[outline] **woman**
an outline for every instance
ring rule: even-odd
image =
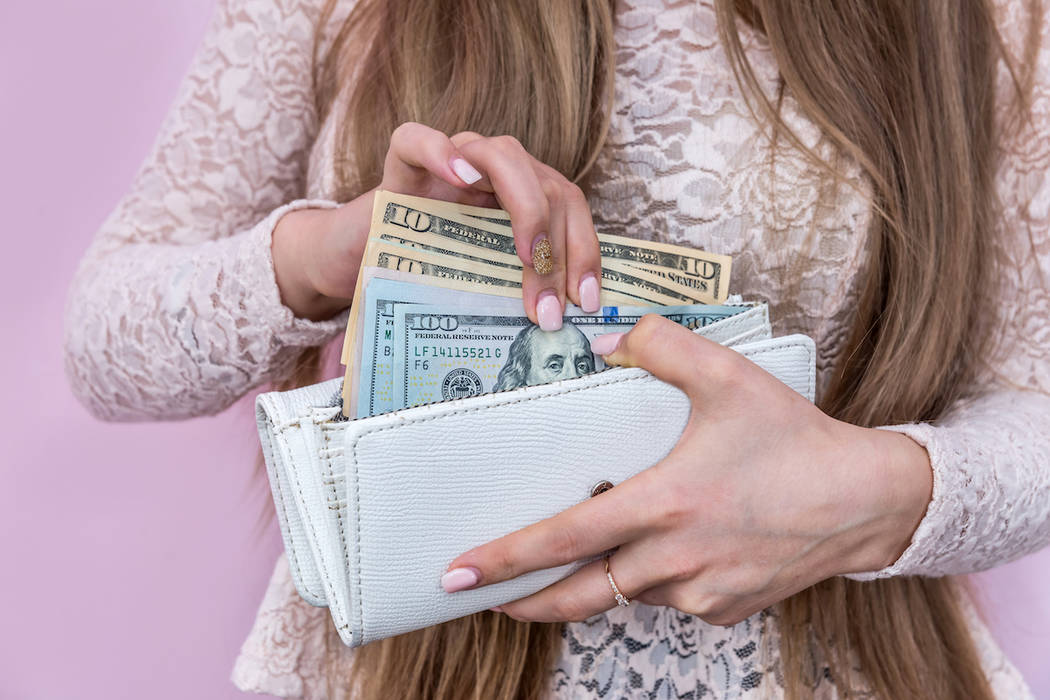
[[[1050,42],[1044,10],[1034,3],[740,0],[443,2],[434,0],[224,0],[150,158],[85,257],[70,297],[66,363],[77,394],[99,415],[110,419],[169,418],[214,413],[266,380],[285,387],[318,381],[317,348],[341,335],[376,187],[508,208],[525,268],[524,309],[541,327],[558,328],[563,302],[596,306],[598,259],[591,214],[600,230],[672,241],[734,256],[734,291],[771,301],[777,332],[807,332],[818,342],[819,407],[799,406],[781,386],[725,350],[654,320],[594,345],[612,363],[641,365],[690,394],[695,414],[679,446],[666,461],[595,500],[456,558],[442,582],[449,594],[619,544],[610,569],[630,606],[618,607],[604,571],[591,565],[546,590],[502,608],[350,651],[338,643],[325,612],[297,599],[282,556],[233,676],[241,687],[280,695],[432,698],[857,696],[963,698],[1026,697],[1028,690],[981,624],[955,575],[983,569],[1035,550],[1050,540],[1050,294]],[[533,263],[537,251],[550,254],[551,271]]]

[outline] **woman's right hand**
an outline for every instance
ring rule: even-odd
[[[523,263],[523,302],[527,316],[547,331],[560,328],[566,298],[588,311],[598,310],[601,273],[598,243],[588,205],[580,189],[555,170],[535,159],[511,136],[486,137],[467,131],[451,137],[421,124],[404,123],[392,133],[379,189],[481,206],[500,206],[510,214],[516,250]],[[280,219],[273,235],[273,261],[282,300],[297,316],[318,320],[332,316],[350,303],[369,231],[374,189],[335,209],[307,209],[290,212]],[[544,269],[539,251],[548,246],[551,254],[549,269]]]

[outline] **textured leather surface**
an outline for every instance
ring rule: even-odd
[[[321,409],[340,388],[341,378],[286,392],[273,392],[262,394],[256,399],[256,413],[261,443],[278,519],[294,582],[299,593],[309,603],[320,606],[327,604],[314,552],[304,526],[304,514],[312,513],[312,509],[303,505],[308,501],[291,481],[292,474],[298,475],[301,466],[313,465],[317,458],[316,421],[333,418],[339,412],[338,408]]]
[[[337,421],[338,407],[330,406],[340,387],[340,378],[294,391],[262,394],[257,401],[259,429],[285,545],[297,591],[312,605],[328,605],[342,640],[353,646],[449,620],[528,595],[573,572],[586,561],[528,574],[496,585],[449,595],[440,588],[439,578],[453,557],[475,546],[555,514],[589,497],[591,487],[602,478],[618,484],[662,459],[676,443],[688,418],[689,402],[682,392],[639,369],[616,368],[577,379],[412,408],[354,421]],[[800,335],[771,339],[767,307],[762,304],[696,332],[730,346],[812,401],[815,388],[815,351],[811,339]]]

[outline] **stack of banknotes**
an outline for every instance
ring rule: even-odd
[[[745,310],[748,305],[728,298],[731,258],[685,247],[602,234],[598,235],[602,261],[601,308],[592,314],[568,304],[561,331],[543,332],[525,316],[521,298],[522,263],[516,254],[508,212],[380,191],[376,193],[372,222],[344,341],[342,359],[347,368],[343,388],[343,415],[353,419],[422,404],[571,378],[603,369],[601,357],[590,353],[589,340],[603,333],[627,330],[645,314],[656,313],[692,329]]]

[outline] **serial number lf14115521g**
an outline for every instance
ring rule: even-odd
[[[417,345],[410,348],[414,358],[431,359],[439,358],[456,359],[500,359],[503,355],[503,348],[497,347],[455,346]]]

